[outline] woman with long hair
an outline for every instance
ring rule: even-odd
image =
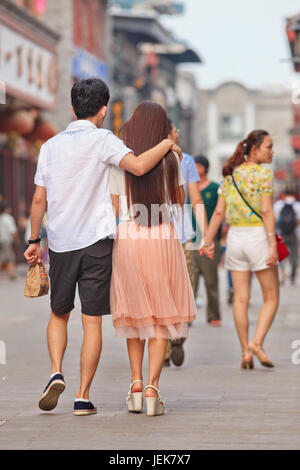
[[[142,370],[145,340],[148,340],[148,381],[144,391],[148,416],[164,414],[164,402],[160,396],[159,381],[163,365],[168,339],[186,338],[189,323],[195,319],[196,309],[183,251],[172,221],[172,205],[182,205],[184,200],[183,181],[178,158],[172,151],[148,173],[138,177],[112,167],[110,180],[112,200],[120,221],[113,251],[113,268],[111,286],[111,310],[116,336],[127,338],[127,346],[131,369],[131,381],[127,399],[128,411],[142,412],[143,390],[143,377]],[[120,135],[126,145],[135,152],[149,149],[168,136],[168,122],[165,110],[158,104],[148,101],[140,104],[129,121],[123,126]]]
[[[242,357],[241,368],[250,369],[254,368],[253,354],[257,357],[262,365],[266,367],[275,367],[264,351],[263,343],[274,319],[279,303],[278,259],[272,198],[272,171],[261,164],[272,164],[273,152],[273,142],[267,131],[261,130],[255,130],[249,134],[247,138],[239,143],[233,155],[225,164],[223,168],[223,181],[219,191],[219,196],[217,205],[204,238],[204,244],[209,244],[213,239],[226,214],[226,221],[230,226],[227,239],[227,246],[225,258],[225,266],[232,274],[234,292],[233,313],[236,327],[242,350]],[[252,271],[256,275],[262,290],[264,303],[259,313],[256,330],[253,339],[249,342],[248,335],[249,329],[248,310],[250,295],[250,281]]]

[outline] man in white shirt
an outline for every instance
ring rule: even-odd
[[[121,141],[109,131],[101,128],[106,115],[109,98],[109,89],[101,79],[81,80],[73,86],[71,93],[72,104],[77,120],[73,122],[63,131],[43,145],[40,152],[35,179],[36,189],[33,199],[31,215],[31,234],[28,248],[24,254],[29,264],[34,264],[41,261],[40,230],[44,214],[47,206],[47,230],[50,260],[51,304],[51,314],[48,326],[48,342],[52,371],[50,380],[40,398],[38,407],[47,411],[55,408],[60,394],[66,387],[62,370],[62,362],[67,343],[67,325],[70,313],[74,306],[75,291],[77,284],[81,303],[84,338],[81,353],[81,384],[74,401],[74,415],[87,415],[96,413],[97,409],[89,399],[89,391],[99,360],[102,346],[101,321],[102,315],[110,314],[110,280],[111,276],[113,239],[116,231],[115,218],[112,207],[109,184],[109,165],[118,166],[138,176],[146,173],[154,167],[170,149],[181,152],[171,140],[166,139],[152,149],[137,157]]]

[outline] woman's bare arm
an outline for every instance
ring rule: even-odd
[[[270,250],[268,258],[266,262],[268,266],[273,266],[277,264],[278,260],[277,246],[276,235],[276,223],[274,214],[273,209],[273,201],[271,195],[263,195],[261,201],[261,213],[266,231],[267,232]]]
[[[188,184],[188,191],[193,211],[196,221],[203,235],[206,233],[208,226],[206,210],[203,201],[197,182]]]
[[[226,202],[224,198],[219,196],[218,201],[216,207],[211,219],[206,233],[204,237],[204,241],[206,245],[208,245],[212,243],[216,235],[219,228],[225,217],[226,213]]]

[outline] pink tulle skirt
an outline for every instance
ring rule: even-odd
[[[140,227],[138,234],[135,229],[133,237],[129,230],[136,226],[135,222],[121,222],[118,229],[113,251],[113,268],[111,286],[111,312],[116,336],[130,338],[148,339],[153,338],[163,338],[174,339],[186,337],[188,332],[188,324],[196,318],[196,308],[183,250],[180,241],[176,238],[173,223],[150,228],[146,227]]]

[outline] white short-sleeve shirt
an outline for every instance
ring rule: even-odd
[[[48,242],[50,249],[56,252],[72,251],[86,247],[107,236],[115,236],[116,226],[111,200],[109,184],[109,173],[110,165],[119,166],[121,159],[132,151],[109,130],[97,128],[93,123],[87,120],[78,120],[69,124],[66,130],[49,140],[41,147],[35,179],[35,185],[46,187],[47,197],[47,230]]]
[[[126,192],[125,172],[121,168],[117,168],[111,165],[110,172],[110,188],[111,194],[120,196],[119,205],[120,203],[119,218],[123,221],[130,220],[130,211],[128,212]],[[178,165],[178,186],[184,185],[185,181],[183,177],[180,165],[180,161],[178,155],[174,153],[176,157]]]

